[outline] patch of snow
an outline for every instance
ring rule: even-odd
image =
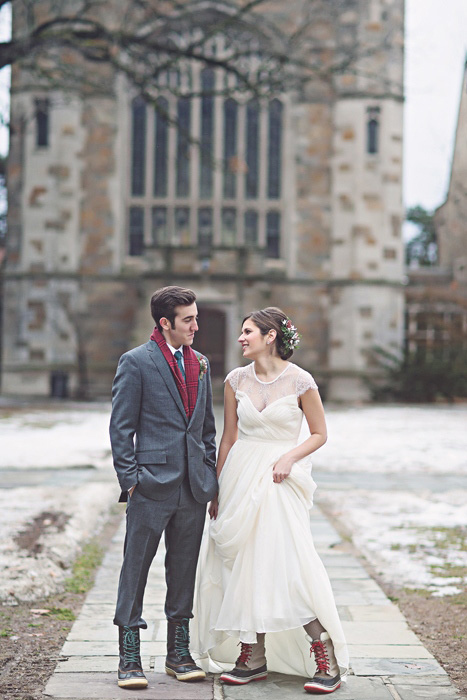
[[[110,460],[110,444],[108,432],[110,413],[110,404],[85,404],[77,410],[64,405],[63,410],[51,409],[39,409],[27,411],[19,411],[2,417],[0,412],[0,443],[2,447],[0,454],[0,468],[28,469],[33,468],[62,468],[82,466],[99,467]]]
[[[326,416],[328,431],[328,441],[313,457],[313,467],[330,471],[365,471],[383,473],[418,472],[467,474],[467,405],[443,406],[390,406],[338,407],[326,406]]]
[[[367,558],[385,580],[399,586],[411,588],[424,588],[437,595],[449,595],[462,590],[453,584],[466,583],[463,577],[449,575],[452,566],[467,567],[467,553],[462,533],[467,533],[467,491],[417,494],[397,491],[350,490],[346,491],[320,491],[318,500],[326,505],[351,535],[354,544]],[[439,575],[444,571],[446,576]]]
[[[27,487],[0,491],[0,507],[2,531],[0,542],[0,600],[13,605],[17,601],[32,601],[63,590],[64,581],[71,576],[71,565],[80,551],[81,543],[98,533],[116,499],[116,490],[109,487],[109,483],[93,482],[71,489],[64,487]],[[41,546],[41,551],[35,555],[18,546],[15,536],[22,532],[37,516],[46,511],[65,514],[70,517],[63,530],[58,533],[54,527],[46,528],[38,542]]]

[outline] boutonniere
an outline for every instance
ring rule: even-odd
[[[198,359],[200,367],[199,375],[199,379],[202,380],[207,371],[208,367],[207,361],[205,357],[199,355]]]

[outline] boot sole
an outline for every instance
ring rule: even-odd
[[[328,694],[333,692],[341,686],[341,682],[340,681],[334,685],[330,687],[325,687],[318,684],[305,684],[304,689],[307,693],[312,694]]]
[[[246,678],[240,678],[226,674],[221,674],[220,681],[230,685],[243,685],[248,683],[252,681],[259,681],[267,679],[267,673],[262,673],[257,675]]]
[[[166,666],[165,670],[168,675],[175,678],[180,681],[198,681],[205,680],[206,676],[205,672],[200,670],[182,673],[178,673]]]
[[[118,686],[120,687],[134,689],[145,688],[149,685],[147,679],[128,679],[124,680],[118,680]]]

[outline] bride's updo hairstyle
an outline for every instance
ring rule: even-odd
[[[283,322],[289,320],[287,316],[282,310],[277,307],[268,307],[264,309],[252,312],[245,317],[242,322],[242,326],[245,321],[249,319],[258,327],[263,337],[271,330],[275,330],[277,334],[274,342],[277,353],[281,359],[288,360],[293,354],[293,348],[287,347],[284,344],[285,339]]]

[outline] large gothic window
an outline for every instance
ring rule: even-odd
[[[146,104],[138,95],[131,100],[128,219],[128,254],[141,257],[146,247],[186,246],[197,248],[201,257],[210,255],[211,247],[245,247],[263,249],[267,257],[278,258],[284,254],[283,233],[285,203],[283,198],[284,126],[285,102],[277,96],[271,99],[253,97],[234,91],[227,96],[222,94],[229,80],[219,69],[203,68],[193,64],[184,71],[166,75],[155,105]],[[191,98],[183,95],[185,88],[199,95]],[[166,87],[177,85],[176,95]]]

